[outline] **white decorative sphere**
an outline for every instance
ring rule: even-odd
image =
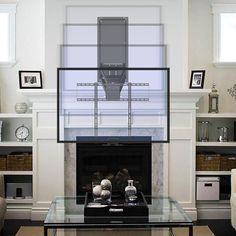
[[[95,185],[97,186],[93,187],[93,191],[92,189],[93,192],[93,195],[97,197],[100,197],[102,190],[101,185]]]
[[[112,185],[110,181],[111,180],[105,179],[104,178],[101,182],[101,186],[102,190],[107,190],[111,191],[112,187]]]
[[[26,113],[28,108],[28,105],[24,102],[20,102],[22,103],[16,103],[15,105],[15,109],[16,113],[23,114],[21,113]]]
[[[108,200],[111,196],[111,192],[108,190],[102,190],[101,193],[101,195],[100,195],[103,200]]]

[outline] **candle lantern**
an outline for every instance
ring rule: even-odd
[[[209,108],[208,113],[218,113],[219,111],[218,107],[219,101],[219,96],[218,92],[216,88],[216,85],[213,83],[211,92],[209,94]]]

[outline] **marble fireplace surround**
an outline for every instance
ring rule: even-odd
[[[64,165],[65,169],[65,195],[68,196],[75,196],[76,194],[76,144],[74,143],[66,143],[64,147],[65,157],[65,161]],[[162,195],[163,193],[163,154],[164,156],[163,149],[163,144],[152,144],[152,194],[153,196]]]

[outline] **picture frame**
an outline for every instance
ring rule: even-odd
[[[19,85],[20,89],[42,89],[42,75],[41,71],[28,71],[23,70],[19,71]]]
[[[204,85],[205,74],[205,70],[195,70],[191,72],[191,73],[190,87],[188,88],[195,89],[202,89]]]

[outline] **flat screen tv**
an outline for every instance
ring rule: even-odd
[[[169,142],[169,79],[170,75],[169,68],[128,68],[118,64],[95,68],[57,68],[58,81],[57,92],[57,102],[58,142],[113,142],[117,141],[134,142],[144,142],[148,141],[155,142]]]

